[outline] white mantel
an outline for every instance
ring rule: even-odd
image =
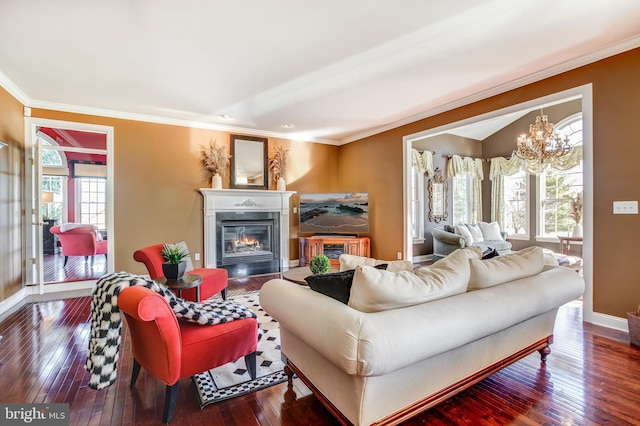
[[[216,267],[216,212],[278,212],[280,220],[280,258],[279,263],[283,272],[289,268],[289,220],[290,198],[296,191],[251,190],[243,189],[219,189],[201,188],[200,191],[204,198],[204,267]]]

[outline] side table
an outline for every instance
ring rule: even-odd
[[[177,280],[168,279],[163,276],[157,278],[156,280],[157,282],[167,286],[169,289],[178,291],[178,296],[182,299],[182,290],[187,289],[194,288],[195,286],[196,292],[196,300],[199,304],[200,300],[200,286],[202,282],[202,276],[195,274],[184,274],[183,277]]]
[[[306,277],[312,275],[310,268],[306,266],[300,267],[292,268],[286,271],[282,272],[283,279],[299,284],[303,285],[307,285],[307,282],[305,280]],[[339,268],[334,266],[335,267],[330,268],[329,273],[339,272]]]

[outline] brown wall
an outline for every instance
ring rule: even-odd
[[[636,242],[640,240],[640,215],[612,215],[613,200],[640,200],[640,187],[636,184],[640,178],[640,144],[637,139],[637,126],[640,107],[640,48],[630,51],[505,93],[379,134],[348,144],[340,154],[341,188],[362,182],[375,197],[378,215],[384,214],[383,228],[376,222],[372,236],[372,243],[375,248],[374,254],[382,258],[391,258],[402,246],[402,137],[408,135],[545,96],[589,83],[593,84],[593,165],[594,169],[593,256],[594,311],[624,318],[626,311],[634,310],[640,302],[640,286],[636,283],[640,272],[640,262],[635,262]],[[371,161],[360,161],[364,155]],[[366,178],[358,177],[360,170]]]
[[[33,117],[110,126],[114,126],[114,218],[115,270],[143,274],[146,270],[143,265],[133,261],[132,254],[136,249],[151,244],[185,240],[192,253],[198,252],[203,253],[203,198],[198,189],[211,187],[210,178],[199,164],[199,154],[202,146],[207,146],[213,138],[219,144],[226,144],[229,153],[229,133],[176,126],[34,109],[31,113]],[[337,159],[339,147],[321,144],[269,138],[269,154],[275,145],[283,145],[289,152],[287,167],[287,190],[301,192],[313,192],[336,191],[338,187]],[[298,216],[290,213],[291,238],[290,243],[290,258],[298,258],[297,230],[298,226]],[[229,188],[229,175],[228,169],[222,187]],[[292,204],[298,206],[297,193],[292,199]],[[194,261],[194,267],[202,266],[202,261]],[[275,190],[275,182],[271,181],[270,188]]]
[[[10,297],[22,288],[24,262],[22,254],[23,224],[23,189],[22,185],[24,173],[24,129],[23,106],[0,86],[0,139],[9,145],[4,148],[0,149],[0,301]]]

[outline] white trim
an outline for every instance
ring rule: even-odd
[[[626,318],[621,318],[605,314],[599,313],[594,313],[591,321],[593,324],[609,328],[614,329],[628,333],[628,322]]]
[[[528,241],[531,239],[530,235],[520,234],[508,234],[507,236],[507,240],[511,240]]]
[[[433,255],[431,254],[427,255],[424,255],[416,256],[412,258],[412,263],[416,264],[417,263],[429,262],[433,260]]]
[[[27,297],[27,293],[26,288],[22,287],[19,291],[5,299],[0,302],[0,321],[3,321],[5,318],[7,316],[27,303],[26,299]]]

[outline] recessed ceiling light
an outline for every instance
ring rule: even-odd
[[[283,124],[282,127],[289,129],[294,128],[295,126],[295,124],[289,123],[287,124]]]
[[[226,120],[228,120],[232,118],[230,115],[226,114],[223,114],[219,115],[219,118]]]

